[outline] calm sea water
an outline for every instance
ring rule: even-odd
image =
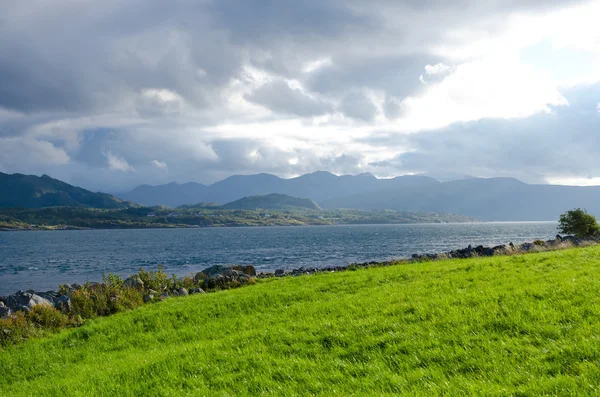
[[[62,283],[100,281],[103,273],[113,272],[124,276],[134,273],[141,267],[154,270],[161,263],[168,274],[186,275],[214,264],[251,264],[260,270],[290,269],[302,266],[322,267],[368,261],[407,257],[416,253],[441,252],[473,245],[495,245],[553,238],[557,233],[557,224],[553,222],[528,222],[522,223],[383,225],[363,225],[341,226],[176,229],[61,231],[33,232],[0,232],[0,295],[6,295],[20,289],[48,290],[57,288]]]

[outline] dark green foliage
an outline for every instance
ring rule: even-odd
[[[253,226],[316,225],[347,224],[378,224],[471,222],[472,218],[459,215],[435,213],[387,211],[331,210],[290,209],[280,210],[255,210],[197,209],[181,208],[176,210],[165,208],[132,208],[117,210],[109,210],[75,207],[51,207],[53,208],[30,209],[0,208],[0,229],[58,229],[66,227],[104,229],[148,228],[191,227]]]
[[[598,235],[600,228],[595,217],[590,214],[589,215],[585,209],[578,208],[573,210],[568,211],[560,216],[559,223],[559,228],[562,233],[572,234],[580,238],[594,236]]]

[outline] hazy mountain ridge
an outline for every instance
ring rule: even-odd
[[[530,221],[557,220],[559,215],[568,209],[579,207],[586,208],[593,214],[600,215],[600,187],[589,187],[546,185],[530,185],[513,178],[474,178],[442,183],[435,186],[422,186],[409,189],[389,189],[377,192],[376,194],[366,193],[326,201],[319,204],[324,208],[356,208],[364,210],[386,208],[395,210],[455,213],[473,217],[485,221]]]
[[[52,178],[47,175],[39,176],[18,174],[6,174],[0,172],[0,207],[21,208],[37,208],[61,206],[78,207],[89,207],[107,209],[125,208],[139,206],[134,203],[125,201],[105,193],[95,193]]]
[[[235,209],[254,210],[258,209],[273,210],[300,209],[321,210],[321,207],[311,199],[292,197],[284,194],[272,193],[273,194],[246,197],[226,204],[221,207],[223,209]]]
[[[202,202],[212,202],[224,204],[250,196],[267,195],[273,193],[283,194],[294,197],[307,197],[318,203],[324,201],[366,192],[371,192],[397,186],[408,187],[440,183],[431,177],[411,175],[398,177],[390,179],[378,179],[370,174],[349,175],[337,176],[328,172],[321,171],[294,178],[284,179],[270,174],[238,175],[232,176],[208,186],[191,183],[183,185],[173,184],[154,186],[143,185],[136,188],[131,192],[118,195],[123,199],[137,202],[146,205],[153,205],[162,204],[174,207]],[[187,186],[185,194],[181,193],[182,186]]]

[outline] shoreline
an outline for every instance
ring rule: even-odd
[[[470,245],[464,248],[445,252],[434,253],[414,254],[409,257],[402,257],[385,261],[370,261],[322,267],[308,267],[302,266],[297,268],[268,270],[253,273],[253,277],[260,279],[287,276],[295,276],[305,274],[311,274],[323,272],[332,272],[352,270],[376,266],[388,266],[441,260],[458,259],[466,259],[476,257],[485,257],[515,255],[546,251],[566,249],[574,247],[600,244],[600,239],[588,238],[581,239],[571,236],[564,236],[556,235],[554,240],[536,240],[515,245],[512,242],[491,247],[480,245],[474,247]],[[40,293],[44,294],[57,292],[52,290],[46,291],[37,291],[32,288],[25,291],[35,294]],[[208,268],[216,267],[249,266],[254,269],[254,265],[213,265]],[[97,285],[102,283],[87,280],[86,284]],[[8,296],[0,295],[0,303]],[[83,285],[77,282],[72,284],[60,284],[63,285]],[[22,292],[22,289],[14,293]],[[158,265],[160,269],[163,265]],[[195,274],[203,272],[203,270]]]
[[[320,223],[310,224],[290,224],[278,225],[274,224],[268,225],[222,225],[200,226],[187,226],[183,225],[177,226],[138,227],[126,228],[95,228],[71,226],[67,226],[64,228],[43,227],[39,228],[16,228],[12,229],[6,228],[0,228],[0,232],[17,232],[68,231],[110,230],[154,230],[158,229],[162,230],[177,229],[203,229],[244,228],[298,227],[317,227],[340,226],[383,226],[406,225],[467,225],[490,224],[516,224],[539,223],[558,223],[558,220],[533,220],[531,221],[482,221],[460,222],[395,222],[383,223],[379,222],[371,223],[338,223],[324,224]]]

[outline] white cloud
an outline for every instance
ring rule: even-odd
[[[437,84],[431,85],[422,95],[405,98],[402,103],[403,115],[397,125],[406,131],[416,131],[443,127],[455,122],[478,120],[484,118],[504,118],[527,117],[539,112],[549,112],[551,106],[559,106],[568,104],[555,85],[543,76],[538,75],[535,70],[519,63],[518,59],[491,58],[483,61],[474,61],[458,65],[455,71]]]
[[[438,63],[438,64],[431,66],[433,65],[426,65],[425,67],[425,71],[427,75],[437,75],[444,74],[448,73],[451,69],[451,67],[442,63]]]
[[[131,166],[130,166],[128,162],[123,158],[113,154],[111,151],[107,151],[103,153],[106,158],[108,167],[111,170],[125,172],[138,172]]]
[[[164,170],[168,172],[168,168],[167,164],[163,161],[156,160],[152,160],[150,164],[159,169]]]
[[[4,167],[13,166],[18,166],[27,169],[33,166],[39,165],[43,166],[54,165],[67,165],[70,161],[70,156],[62,149],[55,146],[50,142],[43,140],[39,140],[26,137],[10,137],[6,138],[0,138],[0,162]]]

